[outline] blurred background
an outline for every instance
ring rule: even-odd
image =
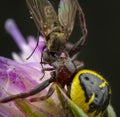
[[[112,88],[112,104],[114,107],[117,113],[117,115],[120,115],[120,73],[120,21],[120,1],[118,0],[112,1],[114,0],[91,0],[93,1],[87,0],[78,0],[81,5],[85,14],[88,32],[87,41],[84,48],[81,51],[79,55],[79,59],[85,62],[85,67],[96,71],[101,73],[109,82]],[[27,37],[28,35],[32,35],[37,36],[37,31],[36,27],[34,23],[30,18],[30,17],[26,4],[25,0],[5,0],[0,2],[0,56],[5,56],[3,57],[11,58],[11,52],[16,51],[14,52],[19,52],[18,48],[10,36],[11,35],[8,35],[4,29],[4,22],[9,18],[11,18],[15,20],[19,28],[24,36]],[[73,33],[70,37],[70,41],[74,43],[80,38],[80,29],[79,24],[77,19]],[[60,1],[52,0],[52,2],[56,7],[56,3]]]

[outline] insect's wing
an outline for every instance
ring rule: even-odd
[[[51,4],[48,0],[26,0],[27,4],[33,19],[34,20],[36,25],[38,29],[43,35],[44,36],[46,36],[50,33],[55,22],[57,22],[57,17],[56,13]]]
[[[58,13],[59,20],[61,25],[67,30],[68,36],[70,35],[73,29],[75,17],[76,15],[76,11],[77,9],[75,0],[60,0],[59,8]]]

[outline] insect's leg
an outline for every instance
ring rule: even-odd
[[[71,43],[67,42],[65,46],[65,49],[67,52],[71,50],[71,49],[74,45]]]
[[[39,44],[39,38],[38,34],[39,36],[39,32],[38,31],[37,38],[38,36],[37,42],[35,47],[32,52],[26,59],[27,60],[33,55]]]
[[[42,80],[43,79],[45,75],[45,71],[52,71],[56,69],[54,68],[46,68],[42,67],[43,76],[39,79]]]
[[[44,59],[43,54],[44,50],[46,47],[46,45],[44,45],[44,47],[42,49],[42,53],[40,63],[42,64],[46,64],[48,63],[41,61]]]
[[[83,36],[86,37],[87,35],[87,33],[86,22],[84,13],[81,7],[78,2],[79,1],[75,1],[77,2],[77,7],[79,15],[80,24]]]
[[[80,40],[78,40],[76,44],[75,43],[73,47],[69,52],[69,56],[72,57],[78,52],[79,52],[82,47],[83,47],[86,40],[87,32],[86,26],[85,17],[83,12],[77,0],[76,1],[77,9],[79,13],[80,27],[81,25],[82,37],[81,36]]]
[[[46,45],[44,45],[44,47],[42,49],[42,53],[40,62],[42,69],[43,75],[40,79],[41,81],[43,79],[45,75],[45,71],[43,69],[44,69],[43,64],[48,64],[42,60],[45,58],[43,56],[44,50],[46,47]]]
[[[54,92],[55,90],[55,86],[54,85],[56,84],[52,84],[46,95],[39,97],[37,97],[29,99],[29,101],[34,102],[45,100],[49,98]]]
[[[52,71],[56,69],[54,68],[46,68],[42,67],[43,76],[39,79],[42,80],[43,79],[45,75],[45,71]]]
[[[77,40],[77,44],[76,42],[73,47],[68,53],[71,58],[75,55],[80,51],[84,44],[84,37],[80,37],[82,38],[78,41]]]
[[[43,71],[51,71],[55,70],[55,68],[43,68]]]
[[[33,89],[28,92],[18,94],[9,96],[2,99],[0,99],[0,103],[4,103],[15,100],[15,99],[24,98],[34,95],[38,93],[44,89],[48,86],[51,85],[49,84],[55,80],[53,78],[49,78],[51,79],[48,79],[44,81],[39,85]]]

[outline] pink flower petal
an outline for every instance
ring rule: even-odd
[[[31,89],[32,88],[33,88],[39,84],[38,80],[42,75],[40,71],[40,70],[33,68],[27,65],[27,66],[24,64],[20,64],[16,62],[6,58],[2,57],[0,57],[0,84],[1,82],[0,89],[0,97],[4,97],[6,95],[10,94],[14,94],[27,91]]]

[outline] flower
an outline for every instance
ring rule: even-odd
[[[39,43],[33,55],[27,60],[26,59],[31,53],[35,47],[36,43],[37,43],[35,38],[33,36],[29,36],[27,39],[28,42],[26,42],[26,40],[21,33],[17,27],[15,23],[12,19],[8,19],[5,24],[5,28],[10,35],[11,35],[18,46],[21,52],[18,56],[18,54],[14,52],[12,53],[13,57],[13,58],[15,61],[23,63],[23,62],[27,63],[32,62],[39,63],[40,61],[42,50],[43,47],[45,43],[44,42],[43,36],[42,38],[40,35],[39,39]]]
[[[41,66],[40,61],[41,57],[42,49],[45,43],[43,37],[40,36],[39,38],[39,42],[38,46],[35,51],[33,55],[27,60],[26,59],[31,53],[35,47],[36,43],[36,39],[34,37],[30,36],[28,38],[26,43],[26,41],[23,36],[20,32],[15,23],[12,19],[8,19],[5,24],[5,28],[7,31],[13,38],[16,43],[20,49],[21,50],[20,54],[18,54],[14,52],[12,54],[14,60],[9,59],[4,57],[0,57],[0,99],[8,96],[25,92],[27,92],[31,89],[38,85],[43,81],[39,79],[43,76],[43,72],[41,70]],[[24,117],[28,116],[33,117],[39,117],[43,116],[54,117],[54,115],[55,115],[62,112],[60,108],[59,109],[55,109],[57,106],[58,108],[59,101],[55,101],[54,95],[53,94],[52,98],[46,101],[44,101],[33,103],[28,102],[30,101],[24,100],[18,100],[2,104],[0,104],[0,117],[19,117],[23,116]],[[50,78],[50,72],[46,72],[44,77],[43,80]],[[47,88],[41,92],[37,95],[39,96],[43,94],[44,96],[46,93],[48,88]],[[49,108],[52,106],[54,108]]]

